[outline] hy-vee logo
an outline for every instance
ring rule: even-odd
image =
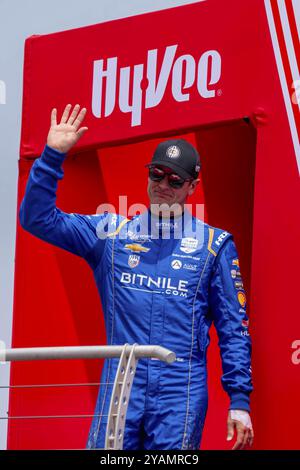
[[[160,68],[158,68],[158,48],[147,52],[147,65],[141,64],[118,68],[118,57],[109,58],[105,61],[102,59],[94,61],[93,74],[92,109],[94,116],[98,118],[110,116],[115,109],[117,99],[120,112],[131,114],[131,126],[141,125],[142,119],[142,108],[148,109],[158,106],[164,97],[169,78],[171,75],[171,89],[174,100],[178,102],[190,101],[190,89],[195,86],[199,95],[203,98],[212,98],[216,96],[216,90],[211,88],[219,81],[221,74],[221,55],[215,50],[210,50],[203,53],[197,60],[190,54],[181,55],[175,59],[178,44],[166,47]]]

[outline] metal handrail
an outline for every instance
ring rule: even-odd
[[[111,398],[106,430],[105,449],[122,449],[127,410],[130,396],[131,389],[139,358],[152,358],[160,360],[170,364],[176,360],[175,353],[163,347],[156,345],[141,345],[135,344],[131,345],[127,344],[121,345],[62,347],[50,347],[16,348],[6,349],[3,342],[0,341],[0,363],[4,363],[12,361],[54,360],[61,359],[82,359],[113,358],[120,357],[119,364],[114,383],[113,392]],[[47,417],[39,416],[26,417],[18,416],[16,417],[5,417],[6,419],[45,418]],[[70,416],[66,415],[52,416],[55,417],[65,418]],[[89,415],[76,415],[76,417],[86,417]]]
[[[99,382],[86,382],[82,383],[61,383],[39,384],[29,384],[7,385],[0,385],[0,391],[3,389],[12,389],[16,390],[21,389],[42,388],[50,388],[71,387],[80,387],[106,385],[112,385],[115,383],[113,382],[105,382],[107,383]]]
[[[87,346],[65,347],[44,347],[22,348],[0,349],[0,362],[38,360],[73,359],[86,359],[107,358],[120,357],[124,348],[124,345],[114,345],[112,346]],[[168,363],[174,362],[176,358],[175,353],[163,347],[156,345],[137,345],[135,348],[135,357],[139,359],[143,357],[152,357]],[[129,355],[132,347],[133,346],[127,345],[128,351],[125,352]]]

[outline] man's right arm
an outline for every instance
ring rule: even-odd
[[[21,204],[19,213],[21,226],[30,233],[45,241],[85,258],[94,245],[98,240],[96,232],[96,224],[101,217],[100,215],[95,217],[86,215],[67,213],[56,207],[56,196],[58,181],[62,179],[64,175],[62,165],[66,154],[61,152],[46,145],[40,158],[36,159],[32,166],[27,183],[25,195]]]
[[[64,174],[62,165],[67,153],[85,132],[88,127],[81,127],[86,111],[84,107],[80,112],[80,106],[76,105],[71,113],[71,105],[66,105],[60,123],[57,123],[57,110],[53,109],[51,115],[51,125],[47,139],[47,143],[40,158],[36,159],[32,166],[28,180],[25,195],[20,207],[20,223],[23,228],[39,238],[84,258],[88,257],[90,263],[96,262],[90,257],[90,253],[97,242],[97,259],[104,248],[104,240],[99,241],[97,234],[97,224],[101,219],[102,225],[107,214],[93,216],[77,214],[68,214],[56,207],[56,195],[58,181],[62,179]]]

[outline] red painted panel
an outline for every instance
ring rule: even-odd
[[[253,340],[253,369],[255,389],[252,400],[252,417],[255,428],[255,449],[299,449],[298,424],[299,419],[298,394],[300,384],[299,364],[292,362],[292,343],[299,338],[299,308],[295,294],[298,288],[300,209],[299,174],[263,1],[259,0],[210,0],[205,2],[51,35],[28,38],[25,51],[23,113],[18,208],[32,161],[42,150],[48,130],[50,109],[55,105],[60,111],[67,102],[78,102],[88,108],[88,132],[65,163],[65,178],[59,185],[58,206],[69,212],[94,213],[100,202],[111,202],[117,206],[119,194],[127,194],[129,205],[135,202],[147,202],[145,165],[160,137],[188,133],[186,137],[197,145],[203,160],[202,184],[192,201],[205,203],[206,220],[210,223],[231,230],[236,238],[250,306],[250,329]],[[104,344],[105,338],[100,304],[91,272],[82,260],[33,238],[18,226],[17,233],[13,335],[13,347],[28,346]],[[118,69],[143,63],[146,74],[148,51],[157,49],[159,72],[167,46],[177,45],[165,92],[158,106],[145,108],[146,92],[142,92],[141,123],[133,126],[131,113],[121,112],[118,100],[110,116],[97,118],[92,110],[93,61],[118,57]],[[69,418],[56,420],[10,420],[8,448],[84,448],[90,418]],[[73,389],[29,391],[10,390],[10,415],[92,413],[96,396],[96,387],[82,387]],[[51,362],[30,364],[13,364],[10,384],[39,383],[95,382],[100,379],[101,361]],[[209,356],[210,371],[210,403],[202,448],[230,448],[225,440],[227,398],[220,386],[220,370],[215,337]],[[199,61],[207,51],[217,51],[221,58],[221,75],[214,85],[207,85],[208,91],[215,91],[215,96],[203,98],[184,72],[181,90],[179,70],[183,55],[189,55],[188,62]],[[201,91],[216,64],[209,59],[207,73],[200,85]],[[179,91],[191,94],[188,101],[176,101]],[[242,120],[249,115],[250,123]],[[118,96],[119,72],[116,89]]]

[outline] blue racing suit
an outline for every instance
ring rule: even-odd
[[[223,369],[222,384],[230,399],[230,409],[241,409],[249,411],[249,395],[252,389],[250,360],[251,348],[246,309],[246,301],[236,248],[231,234],[221,229],[210,226],[187,212],[166,222],[151,214],[149,209],[129,220],[122,216],[110,213],[87,215],[63,212],[56,207],[57,183],[63,176],[62,164],[66,155],[46,146],[41,156],[34,161],[27,184],[25,195],[20,208],[20,221],[23,228],[39,238],[84,258],[92,269],[103,306],[108,344],[119,345],[130,343],[160,345],[176,352],[176,361],[170,365],[150,357],[139,360],[128,406],[123,449],[199,449],[207,408],[207,374],[206,359],[210,327],[213,321],[218,334]],[[90,449],[104,448],[108,410],[118,358],[104,360],[98,399],[86,446]]]

